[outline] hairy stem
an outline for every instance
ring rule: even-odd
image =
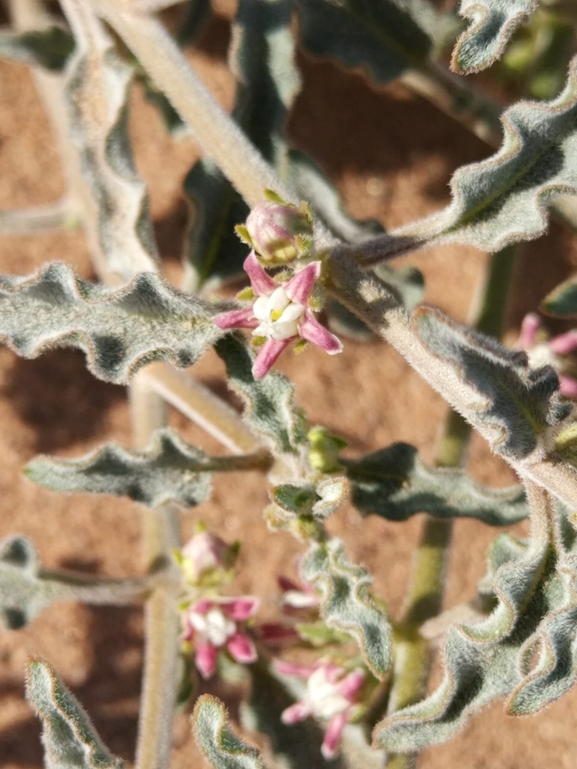
[[[54,203],[23,209],[0,211],[0,235],[23,235],[40,234],[74,226],[80,223],[78,212],[74,210],[68,197],[64,197]]]
[[[414,559],[409,587],[400,626],[391,693],[388,705],[388,713],[392,713],[419,701],[425,696],[431,663],[431,647],[420,631],[421,625],[441,614],[446,576],[450,554],[453,520],[438,519],[427,516],[424,523],[419,548]],[[515,265],[516,248],[510,247],[501,252],[491,255],[479,297],[474,304],[473,323],[481,332],[498,336],[502,334],[507,304],[507,297]],[[464,465],[472,428],[457,412],[450,410],[436,451],[435,464],[442,467],[458,467]],[[396,754],[389,757],[387,769],[413,769],[417,761],[416,754]]]

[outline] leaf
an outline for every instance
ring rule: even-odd
[[[365,515],[376,514],[388,520],[405,521],[414,514],[425,512],[440,518],[476,518],[489,525],[500,526],[510,525],[528,517],[529,510],[522,485],[501,489],[491,489],[476,483],[463,470],[429,467],[419,459],[416,448],[406,443],[396,443],[388,447],[355,460],[340,460],[346,467],[347,475],[351,483],[353,504]]]
[[[186,507],[192,507],[206,500],[210,493],[210,472],[221,468],[220,458],[213,458],[186,443],[177,433],[167,428],[155,433],[151,445],[144,451],[130,451],[115,443],[107,444],[102,448],[81,458],[72,460],[41,456],[34,459],[26,466],[26,475],[34,482],[56,491],[94,493],[127,496],[133,500],[153,508],[172,500]]]
[[[558,377],[550,366],[531,368],[525,353],[508,350],[491,337],[486,336],[454,321],[436,309],[422,306],[413,314],[413,326],[418,337],[428,350],[453,369],[461,383],[470,393],[470,405],[462,414],[487,437],[488,433],[494,436],[490,442],[494,451],[506,457],[519,459],[528,456],[535,448],[542,437],[570,414],[573,405],[560,398]]]
[[[217,699],[205,693],[199,697],[196,703],[192,717],[192,721],[195,739],[201,751],[215,769],[266,769],[264,764],[257,750],[243,742],[234,734],[230,731],[227,725],[227,714],[224,705]]]
[[[502,117],[504,139],[501,147],[494,155],[483,161],[465,166],[457,170],[451,181],[453,201],[445,210],[396,230],[391,236],[413,242],[413,246],[454,242],[474,246],[485,251],[496,252],[513,243],[538,238],[546,231],[548,222],[547,209],[557,194],[575,194],[577,190],[577,57],[571,61],[567,83],[561,94],[550,102],[521,101],[506,110]]]
[[[314,484],[306,484],[302,485],[286,484],[279,485],[273,488],[271,494],[271,500],[285,512],[290,515],[299,515],[312,516],[323,521],[342,505],[348,495],[349,485],[345,478],[332,476]]]
[[[255,382],[252,372],[254,358],[243,339],[230,333],[215,344],[216,351],[226,365],[229,386],[241,397],[245,406],[245,419],[256,432],[265,437],[278,453],[297,453],[301,445],[306,442],[304,417],[294,404],[294,388],[285,376],[275,371],[271,371],[261,380]]]
[[[577,279],[573,276],[561,284],[548,294],[542,303],[542,310],[548,314],[556,317],[571,318],[577,316]]]
[[[51,71],[59,72],[63,70],[74,49],[74,39],[72,35],[59,25],[51,25],[44,29],[17,33],[7,30],[0,30],[0,58],[5,58],[23,62],[44,68]]]
[[[366,663],[376,677],[382,679],[390,668],[392,661],[392,648],[391,627],[385,614],[376,605],[369,593],[371,578],[366,570],[349,562],[345,556],[342,542],[336,538],[322,544],[314,544],[304,556],[301,566],[301,575],[304,581],[312,584],[321,594],[321,616],[329,627],[350,634],[359,645]]]
[[[65,88],[72,140],[79,152],[82,164],[82,175],[90,187],[96,207],[99,243],[102,255],[109,270],[128,281],[137,273],[155,270],[158,256],[148,209],[148,199],[145,186],[136,173],[128,131],[128,101],[133,70],[118,57],[109,38],[101,28],[96,18],[92,16],[90,29],[83,24],[84,15],[79,15],[77,22],[79,29],[74,29],[77,39],[77,49],[68,67]]]
[[[502,534],[491,547],[489,576],[483,589],[486,594],[489,583],[498,600],[496,608],[487,619],[477,624],[455,626],[448,631],[444,652],[445,677],[435,691],[421,702],[394,713],[377,726],[374,736],[376,745],[397,752],[412,752],[447,740],[463,727],[473,712],[498,697],[508,696],[506,712],[512,715],[537,712],[573,686],[577,677],[577,653],[574,634],[577,629],[576,557],[573,543],[571,553],[566,550],[559,532],[560,521],[557,515],[557,532],[552,536],[544,531],[542,522],[535,527],[535,533],[528,545]],[[531,668],[535,651],[538,655],[537,663]]]
[[[122,760],[113,756],[104,745],[92,726],[86,713],[64,684],[54,669],[45,661],[37,657],[30,657],[28,664],[28,672],[26,690],[27,698],[41,720],[43,725],[42,739],[45,750],[45,769],[124,769],[125,764]]]
[[[528,21],[531,15],[537,9],[537,0],[461,0],[459,14],[470,21],[470,25],[462,34],[458,40],[453,53],[452,68],[462,74],[471,74],[487,68],[502,56],[506,45],[518,26]]]
[[[211,316],[219,311],[219,307],[178,291],[167,284],[156,273],[142,273],[126,286],[115,290],[92,284],[80,278],[65,264],[56,262],[48,265],[38,273],[26,278],[0,277],[0,339],[22,357],[33,358],[54,347],[74,347],[82,349],[87,354],[88,367],[94,375],[106,381],[124,383],[142,366],[155,360],[169,360],[180,368],[189,366],[224,333],[211,321]]]
[[[384,83],[397,78],[408,68],[417,68],[427,60],[432,44],[431,36],[424,27],[435,24],[432,7],[415,0],[312,0],[297,0],[303,46],[308,53],[318,57],[329,58],[350,69],[363,69],[378,83]]]

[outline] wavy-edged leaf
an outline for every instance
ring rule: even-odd
[[[59,72],[63,70],[74,49],[74,38],[62,26],[54,24],[43,29],[24,32],[14,32],[4,29],[0,29],[0,57],[20,61],[47,69],[47,70]]]
[[[28,478],[34,482],[56,491],[94,493],[127,496],[133,500],[154,508],[172,500],[186,507],[192,507],[206,500],[210,493],[210,473],[221,466],[220,458],[213,458],[185,442],[177,433],[167,428],[157,432],[150,446],[145,451],[130,451],[115,443],[108,444],[98,450],[78,459],[62,459],[43,456],[37,457],[28,464],[25,471]]]
[[[225,706],[216,698],[207,694],[198,697],[192,717],[193,728],[196,741],[203,754],[215,769],[267,769],[256,749],[240,740],[227,726],[227,714]]]
[[[294,388],[288,379],[277,371],[271,371],[260,381],[255,381],[252,372],[254,358],[246,343],[237,335],[229,334],[215,344],[216,353],[224,360],[227,371],[229,386],[240,396],[244,403],[246,420],[254,430],[273,444],[277,452],[286,453],[296,453],[306,441],[306,427],[304,417],[294,404]]]
[[[570,414],[573,405],[561,399],[557,375],[550,366],[531,368],[525,353],[508,350],[495,340],[456,322],[438,310],[423,306],[414,311],[413,322],[415,332],[425,347],[454,370],[462,384],[469,392],[470,404],[464,416],[486,436],[490,433],[494,436],[491,442],[493,450],[504,456],[520,459],[531,453],[537,445],[540,437]]]
[[[305,555],[301,564],[301,573],[303,580],[312,584],[321,594],[321,615],[328,626],[351,635],[359,645],[367,665],[377,678],[382,679],[390,668],[392,660],[392,646],[391,627],[383,610],[379,609],[368,591],[372,580],[365,568],[353,564],[346,559],[342,542],[337,539],[332,539],[325,543],[313,545]]]
[[[77,48],[68,65],[65,89],[72,139],[80,154],[83,178],[88,182],[95,204],[100,250],[109,270],[128,281],[137,273],[155,270],[158,255],[150,218],[146,187],[135,170],[128,130],[128,102],[133,69],[117,55],[111,42],[95,17],[84,23],[87,11],[70,20],[77,39]]]
[[[26,692],[28,700],[42,721],[43,727],[42,739],[45,751],[45,769],[124,769],[124,762],[110,753],[94,729],[87,715],[79,703],[67,688],[50,664],[38,657],[31,657],[28,662]]]
[[[95,376],[106,381],[124,383],[142,366],[155,360],[168,360],[180,367],[187,367],[224,333],[210,320],[219,307],[178,291],[167,284],[156,273],[142,273],[126,286],[116,290],[93,284],[81,279],[65,264],[56,262],[48,265],[38,273],[29,277],[0,277],[0,340],[24,357],[32,358],[53,347],[78,347],[86,352],[89,368]]]
[[[557,194],[577,194],[577,57],[570,62],[568,81],[562,93],[554,100],[547,102],[521,101],[506,110],[502,117],[504,139],[501,148],[493,155],[485,160],[462,167],[456,171],[451,182],[453,201],[446,209],[432,216],[398,229],[392,235],[413,241],[413,247],[440,242],[453,242],[475,246],[483,251],[496,252],[513,243],[537,238],[545,232],[548,222],[548,206]]]
[[[417,67],[426,62],[432,46],[431,29],[435,24],[432,6],[415,0],[304,0],[297,0],[302,39],[305,50],[314,56],[329,58],[348,68],[365,70],[377,83],[384,83],[397,78],[408,68]]]
[[[507,696],[506,711],[513,715],[535,712],[559,697],[573,685],[577,677],[577,650],[575,640],[577,625],[576,559],[574,553],[565,551],[559,531],[552,540],[540,522],[529,545],[506,535],[498,537],[491,548],[489,573],[482,586],[482,594],[488,594],[489,587],[498,600],[496,608],[487,619],[477,624],[455,626],[448,631],[444,649],[445,675],[437,689],[423,701],[394,713],[377,726],[374,737],[378,746],[398,752],[411,752],[447,740],[463,727],[473,712],[496,698]],[[532,662],[537,651],[537,663]]]
[[[456,44],[452,59],[452,66],[454,70],[463,74],[475,73],[488,67],[501,57],[509,40],[517,27],[528,20],[537,7],[537,0],[461,0],[459,14],[470,21],[469,26],[462,34]]]
[[[544,312],[550,315],[565,318],[573,318],[577,316],[577,279],[573,277],[558,286],[552,291],[547,296],[543,301],[541,306]]]
[[[395,443],[388,447],[355,460],[340,460],[345,466],[351,486],[353,503],[363,515],[375,514],[392,521],[403,521],[417,513],[426,512],[439,518],[476,518],[489,525],[500,526],[510,525],[528,517],[529,509],[522,485],[501,489],[492,489],[474,482],[463,470],[431,467],[422,462],[415,447],[405,443]]]

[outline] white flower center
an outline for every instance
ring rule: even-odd
[[[535,368],[550,365],[558,371],[563,369],[563,359],[555,354],[547,343],[543,342],[538,344],[534,347],[527,351],[530,367]]]
[[[208,642],[216,647],[224,646],[228,639],[236,633],[236,624],[229,618],[217,607],[213,607],[205,614],[192,612],[189,617],[189,621],[192,627],[198,632],[200,642]]]
[[[298,335],[298,325],[305,311],[305,307],[290,300],[283,287],[279,286],[270,296],[259,296],[253,304],[253,314],[260,322],[259,326],[251,332],[255,336],[261,336],[279,341],[288,339]]]
[[[327,679],[326,672],[323,668],[318,668],[309,678],[307,682],[307,690],[305,699],[315,716],[320,718],[329,719],[335,715],[343,712],[349,709],[351,705],[350,701],[339,693],[337,688],[337,684],[331,682]]]

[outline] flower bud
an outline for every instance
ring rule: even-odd
[[[305,206],[298,207],[294,205],[269,200],[259,204],[251,211],[246,222],[246,229],[257,254],[267,264],[281,264],[290,262],[305,254],[310,246],[312,231],[311,217]]]
[[[201,531],[193,536],[182,549],[183,563],[187,577],[197,582],[206,572],[226,568],[227,553],[229,548],[224,541],[206,531]]]

